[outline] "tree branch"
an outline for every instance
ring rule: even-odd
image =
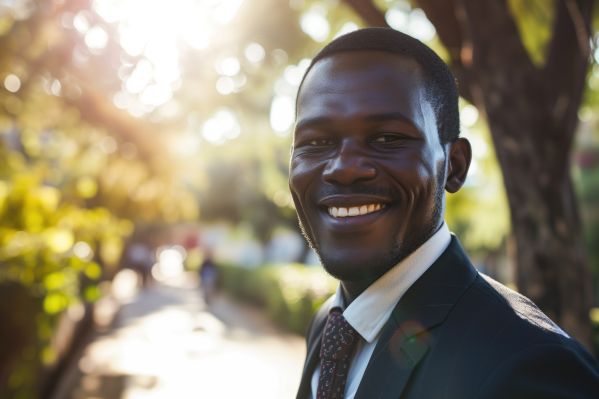
[[[436,1],[438,0],[418,0],[417,4],[422,9],[429,20],[434,26],[440,40],[449,53],[450,58],[449,62],[451,69],[459,83],[459,91],[461,96],[472,103],[473,99],[471,88],[471,75],[468,69],[472,62],[472,48],[471,41],[466,37],[464,37],[463,24],[459,17],[460,13],[456,0]]]
[[[587,64],[587,60],[590,50],[589,44],[590,30],[590,21],[592,12],[593,0],[585,0],[577,2],[569,0],[556,0],[556,14],[551,41],[549,45],[547,59],[545,65],[544,72],[547,76],[552,77],[559,76],[562,82],[572,79],[571,73]],[[572,82],[563,85],[567,86]]]
[[[76,77],[81,89],[80,95],[76,98],[63,97],[65,103],[77,109],[83,120],[90,124],[106,129],[107,133],[116,137],[123,141],[132,143],[136,146],[140,158],[146,161],[150,168],[160,168],[157,162],[161,155],[167,147],[164,142],[164,134],[158,133],[158,127],[143,120],[135,118],[125,111],[115,107],[107,96],[88,83],[86,78],[81,78],[70,68],[71,76]]]
[[[577,122],[576,112],[581,102],[589,61],[591,29],[590,24],[592,14],[593,0],[557,0],[556,5],[556,12],[551,41],[548,48],[548,54],[543,72],[544,80],[547,84],[546,89],[553,103],[555,111],[553,115],[557,122],[563,123],[563,128],[569,132],[571,140],[574,133],[574,128]],[[562,116],[571,114],[573,117],[562,118]]]
[[[461,0],[468,23],[469,35],[472,39],[473,51],[473,62],[482,66],[485,70],[492,71],[496,65],[510,63],[511,69],[534,77],[537,72],[523,43],[506,1],[490,0]]]
[[[456,0],[449,0],[440,2],[435,0],[418,0],[417,4],[425,13],[430,22],[433,24],[442,43],[448,51],[452,64],[462,64],[461,56],[463,44],[463,34],[456,13]]]
[[[578,4],[575,0],[565,0],[565,4],[573,24],[581,53],[584,58],[588,57],[590,54],[590,48],[589,39],[591,35],[590,21],[592,13],[593,2],[586,1]]]
[[[372,0],[345,0],[343,1],[356,11],[355,12],[365,21],[367,25],[374,27],[389,27],[389,26],[385,18],[385,14],[374,4]]]
[[[459,83],[460,94],[469,101],[472,102],[472,96],[470,90],[470,86],[467,72],[463,66],[461,57],[462,53],[462,38],[458,23],[453,8],[454,0],[449,0],[446,2],[440,2],[433,0],[418,0],[419,4],[431,22],[435,27],[443,44],[447,48],[450,55],[450,66]],[[364,1],[360,0],[343,0],[349,6],[370,26],[375,26],[388,27],[383,11],[376,7],[371,0]]]
[[[550,114],[552,125],[556,128],[555,132],[560,134],[554,137],[555,141],[563,150],[557,154],[553,161],[553,165],[567,165],[571,148],[578,123],[578,110],[582,101],[589,62],[591,29],[590,25],[592,16],[593,0],[557,0],[556,5],[556,13],[552,36],[543,73],[545,89],[551,110]],[[568,168],[563,168],[561,173],[568,173]]]

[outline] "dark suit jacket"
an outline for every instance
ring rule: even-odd
[[[599,398],[599,367],[596,360],[574,340],[568,337],[528,299],[476,271],[456,238],[452,237],[450,245],[440,257],[413,285],[400,300],[383,330],[358,389],[356,399],[392,398],[445,399],[472,399]],[[307,335],[308,353],[297,398],[309,398],[311,376],[319,361],[319,347],[327,312],[325,305],[313,319]]]

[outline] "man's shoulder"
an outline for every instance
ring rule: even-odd
[[[532,300],[484,274],[479,272],[479,277],[472,287],[472,296],[477,302],[479,306],[487,306],[490,317],[495,318],[505,323],[509,323],[515,326],[520,326],[529,328],[533,331],[538,331],[542,333],[548,333],[548,336],[557,336],[569,338],[569,335],[565,332],[542,311]]]
[[[435,288],[426,290],[427,295],[433,295],[438,297],[437,290],[443,284],[459,287],[454,290],[459,293],[448,315],[449,325],[456,327],[458,331],[465,327],[469,329],[474,337],[478,333],[483,341],[487,342],[490,335],[498,338],[503,341],[513,339],[517,343],[521,343],[528,337],[535,341],[541,339],[558,340],[572,340],[562,329],[540,310],[538,306],[528,298],[480,272],[476,271],[468,256],[454,236],[450,245],[439,259],[437,267],[432,267],[430,282],[424,285]]]
[[[493,368],[500,362],[517,359],[521,356],[529,358],[537,352],[535,348],[540,348],[539,352],[556,355],[560,353],[564,355],[564,359],[570,358],[570,354],[597,369],[597,362],[578,341],[572,338],[545,314],[528,298],[483,274],[479,273],[475,281],[456,305],[438,336],[440,345],[450,352],[458,351],[465,362],[469,362],[468,358],[474,357],[482,369],[486,366]]]
[[[477,366],[481,371],[479,393],[480,397],[519,397],[529,389],[530,397],[542,397],[544,392],[558,392],[565,389],[576,397],[586,398],[599,388],[599,366],[596,360],[579,342],[572,338],[554,322],[530,299],[483,274],[479,273],[476,283],[472,287],[470,300],[478,302],[479,316],[473,315],[473,322],[480,326],[479,332],[472,337],[472,351],[477,359]]]
[[[570,337],[529,299],[500,283],[478,272],[475,279],[455,304],[442,324],[430,330],[430,347],[426,356],[421,363],[413,385],[414,397],[435,397],[437,392],[426,382],[432,380],[437,381],[456,397],[504,398],[509,397],[544,397],[543,392],[553,394],[565,389],[581,393],[580,398],[592,397],[587,393],[599,387],[599,367],[596,360],[575,340]],[[563,367],[573,371],[564,372]]]

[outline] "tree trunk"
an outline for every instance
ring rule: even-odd
[[[37,328],[35,316],[39,311],[39,305],[31,295],[27,288],[17,283],[5,281],[0,283],[0,398],[11,397],[18,391],[23,388],[23,384],[28,383],[32,385],[38,383],[38,378],[35,374],[38,365]],[[21,372],[20,381],[11,384],[10,380],[20,371]],[[27,392],[34,392],[35,388],[29,385]],[[24,371],[28,374],[23,375]]]
[[[582,229],[570,174],[570,155],[588,64],[587,57],[577,41],[579,28],[564,1],[556,2],[556,14],[552,41],[546,63],[541,69],[533,65],[523,45],[506,3],[498,1],[464,1],[459,12],[467,17],[467,37],[472,47],[472,60],[467,69],[471,78],[469,90],[477,107],[486,113],[498,160],[502,170],[510,209],[517,269],[517,282],[519,290],[536,302],[549,316],[590,349],[593,345],[589,315],[591,304],[591,282],[587,264]],[[578,10],[590,14],[591,2],[587,3]],[[490,21],[485,15],[494,15]]]
[[[592,293],[580,218],[569,172],[571,147],[578,120],[577,113],[582,98],[588,66],[590,23],[593,0],[557,0],[553,2],[556,16],[545,64],[540,67],[533,64],[523,45],[506,0],[416,0],[433,24],[441,41],[448,50],[450,65],[459,82],[460,94],[486,115],[504,180],[511,214],[512,229],[515,240],[515,259],[518,289],[532,299],[556,322],[590,349],[592,345],[589,313]],[[378,16],[373,11],[373,1],[345,1],[370,25],[381,25],[382,11]]]
[[[511,215],[512,233],[515,239],[516,274],[518,288],[542,308],[548,315],[570,334],[591,348],[591,331],[589,321],[589,313],[591,305],[591,281],[586,265],[586,252],[577,205],[569,173],[553,169],[551,150],[559,149],[559,143],[547,144],[544,151],[530,136],[546,135],[552,130],[540,123],[536,126],[527,126],[520,122],[524,119],[528,119],[535,110],[525,107],[519,113],[512,109],[509,118],[489,118],[489,124],[493,130],[514,129],[526,132],[523,138],[517,141],[507,138],[494,138],[495,148],[503,173]],[[490,114],[499,114],[495,111]]]

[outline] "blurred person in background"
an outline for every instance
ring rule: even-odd
[[[599,393],[599,365],[589,353],[526,298],[477,271],[460,244],[444,222],[445,192],[458,192],[467,177],[472,151],[467,139],[459,137],[458,96],[454,78],[439,56],[419,41],[392,29],[370,28],[349,33],[334,40],[317,54],[304,76],[297,95],[297,115],[290,168],[290,187],[303,233],[327,272],[341,281],[337,291],[318,311],[307,330],[308,352],[297,398],[511,398],[596,398]]]
[[[143,242],[135,242],[128,247],[128,258],[130,262],[130,267],[136,272],[139,277],[140,283],[142,288],[146,288],[152,281],[151,270],[155,262],[155,257],[153,251],[149,245]]]
[[[200,287],[202,292],[205,303],[209,305],[216,294],[217,289],[218,277],[218,269],[213,259],[212,253],[210,250],[206,250],[205,256],[199,270],[200,283]]]

